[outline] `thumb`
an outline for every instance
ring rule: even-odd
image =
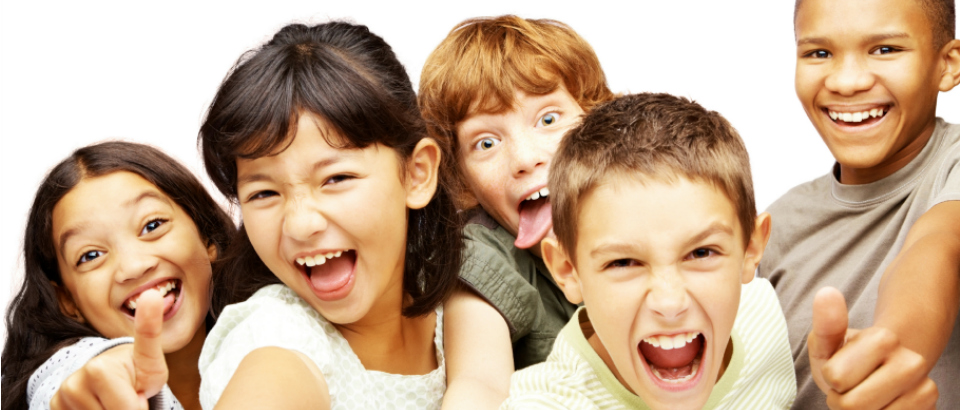
[[[843,346],[848,327],[848,312],[843,295],[836,288],[826,287],[819,290],[815,296],[813,303],[812,329],[808,337],[807,343],[812,375],[816,383],[824,392],[831,388],[824,379],[822,372],[823,365],[828,360]]]
[[[137,308],[135,314],[135,329],[133,355],[133,364],[135,371],[135,388],[137,392],[148,398],[157,395],[167,380],[168,372],[162,347],[163,301],[158,291],[153,288],[143,292],[137,302]]]

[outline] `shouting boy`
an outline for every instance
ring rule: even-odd
[[[685,99],[663,94],[629,95],[595,108],[560,144],[549,178],[556,238],[543,240],[543,258],[570,302],[585,304],[560,334],[547,361],[515,373],[506,408],[549,408],[596,409],[619,408],[696,409],[788,408],[796,393],[785,323],[774,290],[766,280],[753,278],[770,233],[770,215],[756,215],[747,151],[733,127],[719,115]]]

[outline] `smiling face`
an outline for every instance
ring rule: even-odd
[[[886,177],[904,166],[919,153],[933,132],[938,91],[951,89],[941,82],[945,70],[943,52],[934,48],[932,27],[917,1],[883,0],[867,0],[838,2],[825,0],[805,0],[796,14],[795,26],[797,43],[796,88],[797,94],[808,116],[840,165],[841,182],[849,184],[869,183]]]
[[[539,250],[538,244],[552,228],[549,199],[543,199],[550,194],[546,188],[549,165],[564,132],[578,123],[583,110],[564,88],[560,87],[556,91],[543,95],[530,95],[518,90],[516,94],[516,105],[513,109],[497,114],[477,114],[470,116],[456,127],[462,168],[468,186],[484,210],[509,232],[517,238],[515,244],[518,248]]]
[[[584,198],[578,223],[575,264],[560,251],[554,240],[547,240],[545,247],[545,260],[571,302],[583,301],[595,333],[587,339],[620,382],[654,408],[702,408],[725,367],[724,359],[739,304],[741,284],[752,279],[765,242],[760,234],[745,247],[736,212],[730,200],[714,186],[680,177],[677,181],[639,180],[632,177],[608,176]],[[759,233],[769,224],[758,223]]]
[[[85,178],[54,206],[52,228],[62,280],[67,292],[61,295],[62,310],[86,322],[108,339],[134,335],[133,317],[137,297],[146,289],[158,288],[164,297],[163,351],[169,353],[178,350],[199,335],[205,334],[204,320],[209,310],[210,296],[211,262],[216,255],[214,246],[207,247],[194,222],[180,207],[155,186],[138,175],[120,170],[103,176]]]
[[[408,190],[401,176],[401,164],[394,150],[377,144],[361,149],[332,148],[324,139],[325,135],[336,141],[337,135],[313,114],[301,114],[292,143],[279,154],[252,159],[238,159],[238,197],[247,233],[259,257],[278,278],[327,319],[336,324],[352,324],[374,312],[391,312],[398,315],[403,302],[402,286],[407,226]]]

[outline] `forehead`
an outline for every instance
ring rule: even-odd
[[[739,242],[742,235],[735,207],[723,192],[709,183],[694,181],[681,176],[670,178],[652,178],[614,174],[604,177],[597,186],[584,195],[579,215],[577,248],[578,252],[608,241],[622,241],[644,245],[649,248],[665,248],[680,245],[708,231],[725,235]]]
[[[52,223],[54,239],[61,243],[86,225],[114,220],[122,217],[122,211],[133,208],[144,203],[155,203],[160,205],[173,206],[172,201],[154,185],[139,175],[124,171],[119,171],[101,176],[84,178],[56,204],[53,210]]]
[[[932,26],[919,2],[915,0],[847,0],[843,1],[821,0],[803,0],[799,5],[796,12],[795,25],[797,40],[812,36],[838,35],[855,36],[886,34],[906,34],[912,37],[923,37],[932,40]]]

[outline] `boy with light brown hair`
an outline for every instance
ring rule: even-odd
[[[777,222],[759,274],[773,282],[788,320],[799,387],[795,408],[933,408],[939,390],[938,408],[960,408],[960,327],[957,322],[960,305],[960,127],[936,118],[936,97],[960,84],[960,40],[955,40],[955,9],[954,0],[797,0],[794,21],[797,54],[796,91],[803,108],[837,161],[831,173],[792,189],[767,209]]]
[[[453,324],[446,329],[448,339],[456,337],[465,326],[476,332],[478,328],[487,338],[512,342],[512,362],[517,369],[545,360],[558,333],[578,307],[566,300],[544,265],[540,255],[540,242],[552,232],[547,172],[556,147],[564,133],[578,122],[582,113],[613,97],[593,49],[567,25],[553,20],[533,20],[509,16],[469,19],[457,25],[427,59],[420,80],[419,102],[432,138],[450,142],[461,192],[458,205],[472,215],[464,231],[467,246],[460,276],[464,284],[481,297],[486,316],[479,315],[473,324]],[[491,349],[485,337],[483,349]]]
[[[596,108],[561,142],[550,171],[556,239],[543,240],[544,260],[569,301],[584,305],[561,332],[547,361],[516,372],[504,408],[599,409],[701,409],[788,408],[797,392],[785,323],[775,292],[767,280],[753,278],[771,230],[769,214],[756,215],[749,161],[745,146],[732,126],[720,115],[686,99],[664,94],[627,95]]]

